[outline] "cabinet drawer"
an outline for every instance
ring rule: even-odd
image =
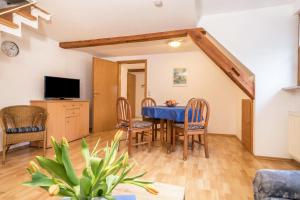
[[[80,114],[80,109],[78,108],[70,108],[66,109],[66,117],[75,116],[79,116]]]

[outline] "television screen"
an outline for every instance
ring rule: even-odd
[[[45,76],[45,98],[62,98],[60,99],[67,98],[80,98],[80,81],[79,79],[75,79],[65,78],[55,77]]]

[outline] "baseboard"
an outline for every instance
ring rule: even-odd
[[[267,156],[258,156],[253,154],[254,157],[258,159],[266,160],[277,161],[281,161],[288,162],[295,161],[294,159],[288,158],[275,157]]]
[[[236,135],[232,134],[218,133],[213,133],[209,132],[208,135],[218,136],[231,137],[238,137]]]

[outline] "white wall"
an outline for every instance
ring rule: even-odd
[[[91,95],[91,75],[92,57],[87,54],[70,50],[66,50],[59,48],[58,43],[42,36],[35,32],[30,31],[26,26],[22,39],[1,33],[0,42],[7,40],[14,41],[19,45],[20,51],[19,55],[17,57],[9,58],[0,51],[0,89],[1,93],[0,104],[0,108],[13,105],[22,104],[29,104],[29,100],[43,99],[44,91],[44,75],[77,78],[81,80],[81,99],[90,99]],[[2,149],[2,135],[0,138],[0,149]]]
[[[124,57],[106,58],[114,61],[121,60],[148,59],[147,67],[148,71],[147,75],[148,89],[148,96],[152,97],[161,105],[168,99],[176,99],[181,105],[185,105],[190,98],[195,97],[202,97],[208,100],[211,106],[211,115],[209,128],[209,132],[216,133],[231,134],[235,134],[240,138],[241,130],[241,99],[246,97],[244,93],[201,51],[193,52],[151,55]],[[174,87],[172,82],[173,68],[177,68],[180,67],[186,67],[188,70],[188,87]]]
[[[145,88],[144,89],[145,79],[145,73],[143,72],[136,72],[131,74],[134,74],[136,77],[136,104],[135,108],[136,115],[135,113],[136,118],[140,118],[142,117],[141,110],[141,103],[144,98],[144,94]]]
[[[291,4],[286,6],[282,6],[235,13],[206,16],[201,19],[199,26],[203,27],[254,73],[256,76],[256,94],[255,109],[254,152],[256,155],[280,157],[289,157],[288,150],[288,111],[297,107],[294,103],[300,106],[300,102],[292,100],[292,95],[281,90],[282,87],[291,86],[296,84],[297,49],[297,17],[293,15],[294,9]]]

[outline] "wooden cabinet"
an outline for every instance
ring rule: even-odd
[[[48,114],[47,125],[47,147],[51,147],[51,136],[55,137],[59,142],[64,136],[68,141],[72,141],[88,136],[89,134],[89,101],[71,100],[46,100],[44,101],[31,101],[31,105],[39,106],[45,108]]]

